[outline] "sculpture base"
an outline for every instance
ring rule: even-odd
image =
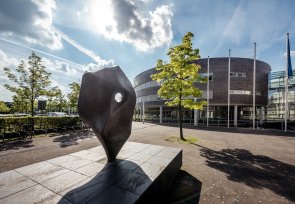
[[[103,149],[101,146],[34,164],[6,172],[0,174],[1,193],[0,194],[0,203],[12,203],[16,202],[29,203],[39,202],[48,203],[149,203],[153,202],[160,203],[165,198],[166,194],[182,164],[182,149],[131,142],[127,142],[123,147],[118,156],[116,162],[108,163]]]

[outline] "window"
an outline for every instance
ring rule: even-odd
[[[246,73],[238,72],[232,72],[231,71],[230,76],[234,78],[239,77],[246,77]]]
[[[155,81],[151,81],[151,87],[156,87],[157,86],[157,82]]]
[[[230,90],[230,94],[237,95],[253,95],[253,91],[241,90]],[[256,95],[262,95],[262,92],[258,91],[256,91]]]

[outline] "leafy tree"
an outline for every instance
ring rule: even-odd
[[[25,96],[22,89],[17,89],[17,93],[13,96],[13,104],[11,108],[13,112],[28,113],[30,108],[30,104],[28,99]]]
[[[48,88],[51,83],[49,79],[51,74],[46,71],[45,67],[42,63],[41,57],[37,56],[33,51],[30,57],[29,55],[28,62],[29,66],[27,69],[25,62],[22,60],[20,64],[16,69],[17,75],[11,72],[10,68],[4,68],[5,73],[9,79],[19,86],[13,86],[8,84],[4,84],[6,88],[17,95],[21,92],[24,96],[24,99],[29,101],[30,105],[30,111],[32,116],[34,116],[34,103],[37,98],[41,96],[46,96]]]
[[[4,103],[6,102],[0,101],[0,113],[9,113],[10,112],[10,108]]]
[[[181,44],[174,47],[170,48],[167,54],[170,59],[170,63],[165,63],[161,60],[157,60],[156,70],[160,71],[150,77],[154,80],[162,81],[162,85],[158,91],[158,95],[162,98],[168,100],[168,101],[164,103],[168,106],[178,106],[178,116],[180,131],[180,138],[184,141],[182,126],[182,107],[190,109],[202,109],[206,102],[203,100],[198,101],[194,101],[194,98],[200,98],[202,95],[202,91],[195,87],[195,83],[206,83],[207,79],[199,75],[198,72],[201,67],[193,61],[200,59],[199,50],[197,49],[193,49],[191,40],[193,36],[192,32],[188,32],[183,38]]]
[[[69,106],[73,111],[77,111],[78,101],[80,90],[80,84],[76,82],[73,82],[70,84],[69,85],[71,89],[71,93],[68,94]]]
[[[47,111],[60,111],[60,112],[67,108],[67,102],[65,98],[65,96],[62,92],[58,87],[54,87],[49,91],[48,92],[47,105],[46,107]]]

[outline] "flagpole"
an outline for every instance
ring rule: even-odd
[[[208,62],[207,67],[207,80],[208,78],[207,85],[207,128],[209,125],[209,80],[210,82],[209,77],[209,55],[208,57],[208,61],[207,64]]]
[[[288,110],[288,45],[289,33],[287,33],[286,36],[286,63],[285,80],[285,132],[287,132],[287,126]]]
[[[145,118],[145,103],[143,101],[143,106],[142,107],[143,111],[142,116],[142,122],[144,125],[145,120],[144,122]]]
[[[256,113],[256,106],[255,108],[256,102],[256,41],[254,44],[254,63],[253,67],[254,65],[253,70],[253,129],[255,129],[255,125]]]
[[[229,122],[230,118],[230,59],[231,51],[229,48],[229,54],[228,69],[228,123],[227,125],[229,129],[230,120]]]

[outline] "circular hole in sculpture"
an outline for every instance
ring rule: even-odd
[[[124,96],[120,93],[116,93],[115,96],[115,101],[119,103],[122,101],[123,97]]]

